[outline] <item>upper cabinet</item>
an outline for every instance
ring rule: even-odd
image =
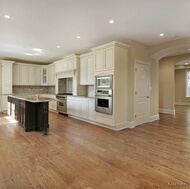
[[[55,65],[53,64],[51,64],[47,66],[48,70],[48,85],[55,85]]]
[[[54,61],[55,65],[55,73],[59,73],[68,71],[72,70],[76,70],[77,68],[77,62],[75,58],[72,58],[76,55],[73,55],[65,57],[63,59],[55,62]]]
[[[28,85],[32,86],[49,85],[55,85],[55,81],[54,76],[55,76],[54,69],[54,65],[47,65],[45,66],[28,64],[20,63],[14,63],[13,66],[13,85]]]
[[[120,59],[121,55],[120,55],[122,50],[121,49],[128,49],[129,47],[129,46],[123,43],[118,42],[114,41],[110,43],[109,43],[96,47],[92,49],[94,53],[94,63],[95,65],[94,70],[95,72],[99,72],[112,71],[110,70],[115,71],[116,69],[116,63],[119,57]],[[120,50],[115,50],[119,48]]]
[[[41,85],[41,66],[39,65],[26,64],[20,63],[14,63],[13,66],[13,85]]]
[[[41,84],[44,85],[48,85],[50,86],[53,85],[51,86],[55,85],[55,65],[53,64],[49,64],[51,65],[43,66],[42,65],[41,72],[42,70],[41,77],[42,77]]]
[[[46,66],[42,66],[41,71],[42,71],[41,76],[42,79],[41,82],[42,85],[48,85],[48,67]]]
[[[0,60],[0,94],[12,94],[12,64],[15,62],[11,61]]]
[[[84,54],[80,56],[80,84],[83,85],[94,85],[94,54],[92,53],[86,53],[88,54]]]
[[[97,50],[95,50],[94,55],[95,65],[95,69],[93,70],[97,71],[101,71],[114,70],[114,48],[112,47],[108,48],[107,48],[100,50],[95,51]]]

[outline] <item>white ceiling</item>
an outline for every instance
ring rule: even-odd
[[[46,63],[50,63],[61,58],[66,55],[75,53],[80,54],[89,51],[93,47],[115,40],[126,42],[132,39],[141,43],[151,46],[183,38],[190,37],[190,16],[189,12],[190,6],[190,0],[179,0],[0,0],[0,59],[10,58],[28,61],[33,61]],[[45,54],[30,56],[25,55],[24,53],[34,53],[33,48],[39,48],[44,50]],[[11,15],[10,19],[4,18],[4,15]],[[114,24],[109,24],[110,19],[114,20]],[[165,33],[164,37],[159,36],[160,33]],[[79,39],[75,38],[78,36],[82,37]],[[58,50],[57,45],[61,46]]]

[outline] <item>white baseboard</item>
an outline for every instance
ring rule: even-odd
[[[128,128],[132,128],[131,129],[135,127],[134,122],[135,121],[130,121],[132,122],[128,122]]]
[[[159,109],[159,113],[163,113],[168,114],[175,115],[175,110],[167,109]]]
[[[127,128],[131,128],[131,123],[129,122],[125,122],[117,124],[115,129],[113,129],[117,131],[122,130]]]
[[[149,117],[149,122],[152,122],[160,119],[159,114],[155,115]]]
[[[190,102],[175,102],[175,105],[181,105],[186,106],[190,106]]]

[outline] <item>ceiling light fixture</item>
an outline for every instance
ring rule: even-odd
[[[38,52],[42,52],[44,50],[37,48],[33,48],[33,50]]]
[[[190,63],[185,63],[185,65],[188,65]]]
[[[5,18],[10,19],[10,16],[8,15],[4,15]]]
[[[80,36],[77,36],[77,39],[80,39]]]
[[[60,48],[60,46],[57,46],[57,48]]]
[[[45,54],[44,50],[39,48],[33,48],[32,50],[36,52],[41,54]]]
[[[109,23],[112,24],[114,23],[114,20],[110,20]]]
[[[30,56],[34,55],[35,54],[29,53],[24,53],[25,55]]]
[[[161,32],[160,37],[164,36],[163,32],[162,34]]]

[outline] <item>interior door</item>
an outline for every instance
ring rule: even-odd
[[[135,126],[138,125],[148,122],[149,114],[150,95],[150,73],[150,67],[148,63],[135,62],[135,106],[134,111],[135,116],[134,121]]]

